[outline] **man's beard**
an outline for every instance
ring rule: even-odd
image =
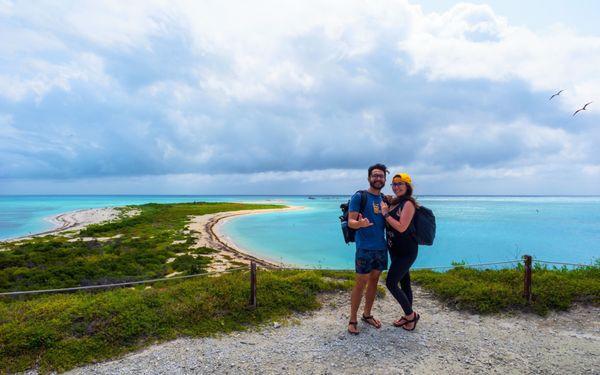
[[[376,181],[370,181],[370,187],[377,190],[381,190],[384,187],[385,183],[386,182]]]

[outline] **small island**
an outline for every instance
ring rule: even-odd
[[[31,370],[41,373],[68,371],[76,367],[122,357],[128,353],[145,348],[142,362],[129,356],[92,366],[104,366],[106,372],[152,362],[148,357],[158,350],[166,357],[192,349],[201,354],[193,356],[196,366],[202,363],[215,371],[222,370],[221,353],[228,353],[236,371],[253,372],[265,369],[275,372],[285,371],[279,361],[297,361],[303,372],[352,371],[353,362],[343,361],[343,356],[352,346],[343,333],[348,294],[355,274],[351,271],[286,269],[275,263],[258,258],[225,239],[215,228],[225,219],[238,215],[294,209],[280,205],[194,202],[171,204],[147,204],[113,209],[110,216],[96,215],[106,221],[98,222],[72,219],[55,231],[0,243],[0,292],[26,291],[112,284],[166,278],[162,281],[110,289],[0,297],[0,370],[8,373]],[[539,344],[539,354],[565,340],[569,341],[570,360],[564,363],[565,368],[586,365],[576,353],[591,353],[598,333],[594,327],[600,303],[600,265],[577,269],[550,269],[539,266],[535,270],[533,302],[528,302],[521,297],[522,269],[476,270],[458,265],[448,272],[415,271],[416,293],[428,313],[421,337],[429,343],[422,347],[413,336],[402,335],[391,327],[383,327],[381,333],[366,332],[366,340],[376,349],[384,342],[397,342],[390,355],[411,356],[402,346],[415,346],[426,357],[412,358],[415,371],[428,372],[445,369],[447,364],[436,356],[456,355],[484,369],[490,366],[507,369],[514,365],[509,355],[535,343]],[[259,265],[257,308],[248,308],[250,261]],[[390,321],[397,313],[381,287],[377,315]],[[476,348],[498,348],[509,354],[484,363],[475,353]],[[311,353],[314,347],[336,361],[299,361],[299,353]],[[471,340],[458,347],[446,347],[443,341],[456,336],[457,331]],[[576,326],[576,336],[563,337],[555,332],[566,332],[565,320]],[[372,363],[378,371],[393,371],[394,362]],[[514,346],[494,341],[505,336],[513,339]],[[205,339],[222,352],[205,352],[207,343]],[[551,354],[544,354],[549,364],[554,363]],[[263,349],[257,355],[248,345]],[[74,372],[90,371],[84,367]],[[377,334],[387,336],[383,342]]]

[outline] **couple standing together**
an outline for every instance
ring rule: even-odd
[[[412,308],[413,297],[410,282],[409,269],[417,258],[418,248],[417,240],[413,236],[411,223],[418,205],[414,198],[411,177],[405,173],[397,173],[392,179],[393,196],[384,197],[381,192],[386,183],[387,167],[382,164],[376,164],[368,168],[369,188],[366,193],[358,192],[352,196],[348,210],[348,226],[356,231],[355,237],[356,249],[355,261],[356,281],[351,294],[351,309],[348,330],[351,334],[359,334],[357,315],[364,292],[365,298],[364,309],[361,320],[376,328],[381,328],[381,322],[372,315],[371,311],[374,301],[381,272],[388,268],[388,251],[390,256],[391,262],[386,279],[386,287],[402,307],[405,314],[392,324],[410,331],[414,330],[420,317]]]

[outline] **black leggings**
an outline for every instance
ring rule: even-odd
[[[409,269],[416,260],[418,251],[418,247],[415,242],[414,246],[403,247],[402,251],[397,251],[394,249],[390,249],[391,264],[387,275],[386,282],[387,288],[401,306],[405,313],[405,315],[409,315],[414,311],[412,310],[413,296],[410,281]]]

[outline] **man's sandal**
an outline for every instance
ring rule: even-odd
[[[364,314],[363,313],[361,320],[374,327],[378,329],[381,328],[381,324],[377,325],[373,315],[368,316],[364,316]]]
[[[353,326],[356,330],[357,328],[357,324],[359,324],[355,321],[356,322],[350,321],[348,324]],[[348,329],[348,331],[349,333],[354,335],[358,335],[360,333],[357,331],[350,331],[350,329]]]
[[[412,331],[415,329],[420,318],[420,315],[417,313],[415,313],[415,317],[411,320],[409,320],[405,323],[402,326],[403,329],[408,331]],[[413,322],[414,322],[414,324],[412,328],[406,328],[405,325]]]

